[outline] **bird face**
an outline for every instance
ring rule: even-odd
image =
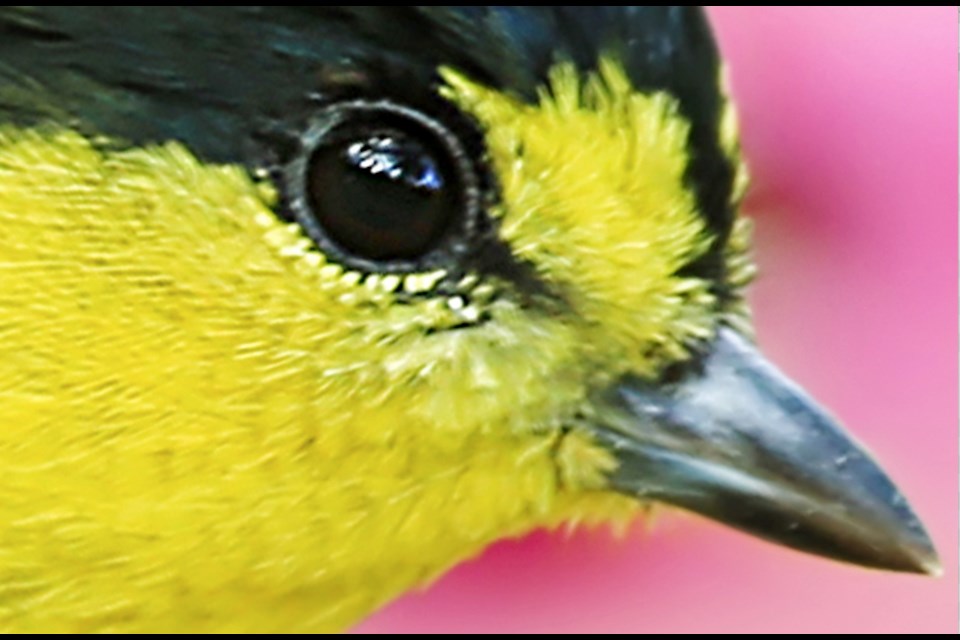
[[[18,585],[0,623],[12,629],[336,630],[502,537],[565,522],[625,520],[655,501],[690,509],[786,545],[854,562],[900,570],[932,570],[934,554],[921,527],[885,476],[821,409],[760,356],[750,337],[742,290],[751,278],[748,225],[735,216],[746,178],[738,157],[735,116],[721,89],[719,62],[700,12],[681,8],[381,7],[311,9],[252,7],[118,8],[109,20],[92,8],[13,7],[0,10],[5,70],[0,87],[0,225],[7,240],[0,249],[0,457],[4,470],[1,551],[18,559],[0,569],[0,583]]]

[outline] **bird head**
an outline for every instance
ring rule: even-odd
[[[243,7],[7,7],[0,10],[0,281],[0,407],[5,531],[0,550],[18,561],[0,566],[0,584],[26,585],[0,617],[11,628],[103,630],[134,628],[337,629],[503,537],[566,522],[624,522],[656,502],[687,509],[794,548],[879,568],[933,572],[936,556],[920,524],[882,471],[830,416],[759,354],[742,295],[753,274],[747,223],[737,215],[747,178],[739,156],[736,115],[724,91],[720,59],[700,10],[674,7]]]

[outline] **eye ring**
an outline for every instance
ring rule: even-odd
[[[359,272],[399,275],[446,269],[461,262],[478,232],[483,212],[483,195],[479,170],[459,138],[443,123],[420,111],[387,100],[373,101],[358,100],[331,105],[322,111],[302,136],[300,152],[284,171],[287,204],[294,219],[327,257]],[[394,209],[411,214],[412,219],[397,216]]]

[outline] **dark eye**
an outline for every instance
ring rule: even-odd
[[[447,159],[413,135],[399,130],[384,129],[368,132],[358,131],[323,146],[315,153],[310,163],[308,180],[309,200],[315,216],[332,239],[348,251],[372,260],[405,260],[418,258],[436,246],[459,216],[461,207],[460,189],[455,169]]]
[[[300,175],[302,191],[297,218],[324,249],[332,247],[345,254],[346,260],[393,270],[412,269],[433,253],[450,248],[469,226],[477,190],[472,166],[456,139],[441,125],[417,112],[387,103],[353,103],[335,108],[307,141],[304,158],[295,169]]]

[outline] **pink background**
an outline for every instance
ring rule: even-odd
[[[711,10],[734,75],[756,185],[748,209],[759,222],[759,259],[764,276],[754,291],[761,341],[774,359],[838,413],[884,462],[930,528],[949,571],[941,581],[873,573],[812,559],[766,545],[686,515],[670,515],[620,541],[601,531],[573,536],[538,534],[525,541],[500,544],[479,561],[459,569],[426,594],[410,596],[361,628],[367,632],[956,632],[958,619],[957,566],[957,211],[958,17],[956,8],[725,8]]]

